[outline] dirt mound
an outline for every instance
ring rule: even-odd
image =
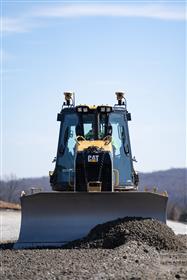
[[[86,237],[82,239],[76,240],[65,245],[64,248],[79,248],[83,249],[88,248],[99,248],[112,249],[122,245],[130,241],[136,241],[140,243],[144,243],[150,246],[155,247],[158,251],[162,250],[172,250],[176,251],[182,249],[184,246],[177,237],[174,233],[167,225],[160,222],[152,219],[132,218],[128,218],[119,219],[95,226],[89,233]]]

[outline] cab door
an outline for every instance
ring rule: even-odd
[[[119,186],[129,186],[133,185],[133,172],[132,159],[129,136],[127,120],[126,120],[124,112],[114,112],[110,114],[109,118],[109,122],[112,127],[112,135],[113,157],[113,169],[117,170],[119,174]]]

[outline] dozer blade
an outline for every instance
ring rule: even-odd
[[[84,237],[95,225],[119,218],[128,217],[136,217],[153,218],[166,223],[166,215],[167,197],[159,194],[147,192],[134,192],[112,193],[105,192],[95,193],[52,192],[40,193],[21,197],[22,216],[20,234],[17,242],[14,246],[15,249],[45,247],[58,247],[70,241]]]

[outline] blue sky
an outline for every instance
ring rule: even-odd
[[[185,131],[186,127],[185,116],[185,1],[179,1],[73,1],[1,1],[1,151],[1,176],[15,174],[19,177],[45,176],[54,167],[51,162],[56,153],[59,125],[56,121],[56,116],[60,109],[63,101],[63,91],[72,90],[76,93],[76,103],[98,104],[102,103],[115,104],[114,92],[118,90],[125,90],[128,103],[128,109],[132,114],[132,121],[130,127],[132,150],[138,161],[134,168],[143,172],[167,169],[173,167],[184,167],[186,163],[185,152]]]

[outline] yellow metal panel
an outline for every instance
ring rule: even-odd
[[[99,105],[94,105],[80,104],[81,105],[77,105],[76,108],[81,107],[89,107],[89,109],[94,110],[98,108],[99,107],[108,107],[112,108],[112,106],[110,106],[107,104],[103,105],[105,104]]]
[[[107,144],[106,145],[106,141],[100,140],[86,140],[84,141],[79,141],[76,145],[77,152],[79,152],[84,150],[90,147],[94,146],[100,148],[101,148],[105,151],[113,152],[112,151],[112,145],[111,143]]]
[[[94,105],[88,105],[89,109],[94,109],[92,110],[97,109],[98,106]]]

